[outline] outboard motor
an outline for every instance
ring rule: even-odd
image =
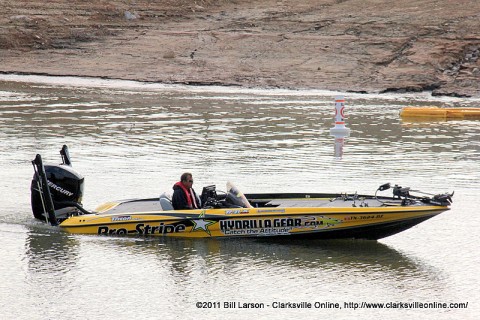
[[[68,217],[79,209],[83,211],[81,205],[84,183],[84,177],[78,173],[71,167],[71,163],[67,148],[65,145],[60,152],[64,163],[57,165],[43,165],[40,154],[32,161],[35,171],[32,181],[31,188],[31,204],[34,217],[43,221],[48,221],[53,225]]]

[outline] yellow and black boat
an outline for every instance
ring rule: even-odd
[[[70,233],[113,235],[161,236],[198,238],[213,237],[258,237],[273,236],[278,237],[335,239],[344,238],[369,239],[375,240],[392,235],[412,227],[449,209],[453,194],[444,194],[432,195],[394,185],[382,184],[373,195],[310,193],[297,193],[243,194],[233,185],[227,183],[227,192],[218,192],[215,186],[204,187],[201,198],[203,204],[202,209],[192,210],[174,210],[168,197],[164,194],[157,198],[116,201],[105,203],[92,212],[85,210],[81,204],[84,178],[72,168],[67,146],[63,146],[61,152],[63,163],[59,165],[43,165],[40,154],[32,161],[35,171],[31,188],[32,210],[36,218],[57,226]],[[377,192],[393,189],[393,197],[377,196]]]

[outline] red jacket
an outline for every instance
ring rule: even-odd
[[[173,187],[174,192],[172,198],[172,204],[175,210],[190,209],[199,209],[201,206],[200,200],[192,187],[188,191],[185,187],[181,182],[177,182]]]

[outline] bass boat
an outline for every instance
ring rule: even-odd
[[[165,236],[198,238],[215,237],[259,237],[272,236],[279,237],[333,239],[348,238],[376,240],[395,234],[410,228],[449,209],[452,199],[453,193],[429,194],[396,185],[382,184],[373,195],[322,193],[256,193],[244,194],[228,182],[226,192],[218,191],[214,185],[204,187],[201,196],[202,208],[193,210],[174,210],[169,197],[165,194],[155,198],[113,201],[102,204],[93,211],[87,211],[82,205],[84,177],[73,169],[67,147],[63,146],[60,152],[63,162],[58,165],[44,165],[40,154],[32,161],[35,171],[31,187],[31,204],[34,217],[70,233],[109,235]],[[392,196],[381,196],[376,193],[392,189]]]

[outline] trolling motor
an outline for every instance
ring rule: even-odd
[[[393,194],[394,198],[397,197],[398,199],[402,199],[402,198],[406,199],[410,197],[410,187],[403,187],[396,185],[395,185],[393,189]]]
[[[453,202],[452,197],[454,194],[454,192],[434,195],[429,193],[422,192],[417,190],[413,190],[409,187],[402,187],[396,184],[393,188],[393,198],[396,199],[402,200],[402,205],[406,205],[411,202],[418,201],[435,205],[448,206]],[[380,201],[377,197],[377,192],[387,190],[391,188],[391,184],[389,182],[378,187],[377,191],[375,193],[375,198],[379,201],[383,203],[383,201]],[[410,192],[413,192],[431,196],[432,197],[425,196],[419,197],[421,196],[411,195]]]
[[[34,174],[31,185],[31,204],[34,217],[40,220],[45,221],[53,225],[57,225],[62,221],[70,216],[79,212],[88,213],[81,205],[84,183],[84,177],[75,171],[71,166],[71,161],[67,146],[65,144],[60,151],[62,159],[62,163],[58,165],[44,165],[41,156],[38,154],[32,162],[34,169]]]

